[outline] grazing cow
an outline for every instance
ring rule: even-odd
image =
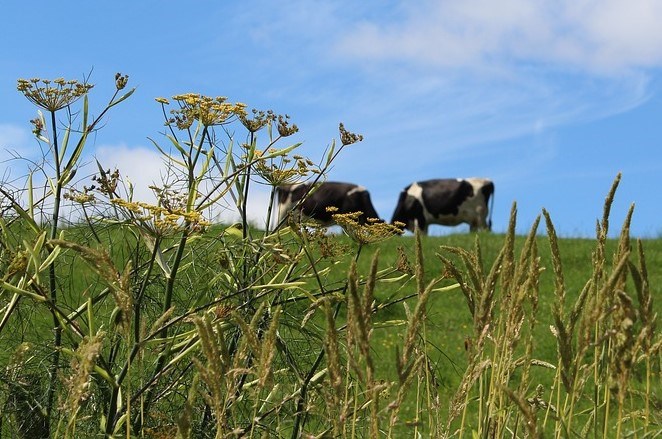
[[[313,189],[311,183],[303,183],[279,186],[277,190],[279,213],[279,222],[293,209],[297,209],[304,216],[315,220],[327,226],[334,224],[332,217],[334,213],[344,214],[362,211],[359,221],[363,225],[368,218],[379,218],[374,208],[368,191],[364,187],[349,183],[335,182],[323,182],[318,184]],[[337,212],[327,212],[327,207],[337,207]]]
[[[491,219],[487,221],[488,211],[488,203],[494,192],[494,185],[491,180],[480,178],[469,178],[465,179],[438,179],[416,182],[403,189],[401,193],[391,221],[404,223],[407,230],[414,231],[417,226],[423,234],[427,234],[428,226],[434,224],[453,226],[463,223],[469,223],[471,232],[480,229],[491,230]]]

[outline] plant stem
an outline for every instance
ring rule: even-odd
[[[53,358],[49,370],[49,385],[47,395],[47,404],[46,419],[47,425],[50,425],[57,379],[57,375],[59,367],[60,349],[62,338],[62,328],[56,313],[52,311],[54,338],[54,347]],[[55,239],[58,233],[60,202],[62,186],[56,120],[55,111],[51,111],[52,138],[53,146],[53,152],[56,175],[54,199],[54,204],[52,214],[52,221],[49,238]],[[53,261],[49,267],[49,284],[50,300],[54,308],[57,304],[57,285],[55,261]]]

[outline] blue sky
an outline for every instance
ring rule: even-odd
[[[8,160],[8,149],[29,157],[38,151],[28,123],[36,111],[16,89],[16,79],[30,77],[80,79],[91,73],[91,101],[99,108],[112,92],[115,72],[127,73],[137,93],[113,111],[89,147],[87,154],[121,170],[143,188],[158,176],[159,159],[147,137],[158,138],[164,123],[155,97],[195,92],[247,103],[251,107],[289,114],[300,130],[295,140],[305,142],[300,151],[317,161],[336,134],[339,121],[366,138],[345,151],[328,177],[367,186],[379,215],[389,220],[400,190],[412,181],[430,178],[482,176],[492,178],[497,188],[493,218],[495,231],[505,230],[512,201],[518,202],[518,231],[524,233],[544,206],[549,210],[560,235],[592,237],[605,195],[618,171],[624,174],[612,212],[612,231],[619,228],[631,203],[636,203],[632,232],[639,237],[662,236],[659,179],[662,169],[662,25],[662,2],[655,0],[468,0],[262,1],[222,2],[214,1],[56,2],[39,0],[30,2],[3,2],[0,35],[0,175],[6,179],[20,176],[20,164]],[[250,211],[257,219],[263,210],[264,198],[257,195]],[[463,227],[447,230],[437,227],[435,233],[465,231]]]

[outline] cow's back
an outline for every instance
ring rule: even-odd
[[[303,216],[313,219],[327,225],[334,224],[332,216],[335,213],[343,213],[363,212],[358,221],[363,223],[369,218],[379,218],[372,204],[369,193],[365,188],[352,183],[336,182],[324,182],[311,189],[310,184],[294,185],[282,191],[289,191],[290,195],[279,195],[279,213],[281,219],[283,213],[287,212],[296,206]],[[328,207],[334,207],[337,212],[329,212]]]

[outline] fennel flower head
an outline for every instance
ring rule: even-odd
[[[35,78],[28,80],[20,78],[17,82],[17,90],[24,94],[27,99],[39,107],[50,112],[55,112],[72,104],[87,93],[93,86],[92,84],[82,83],[76,80],[67,80],[60,78],[53,80]]]
[[[366,222],[362,223],[359,219],[363,212],[341,213],[333,213],[339,210],[335,207],[327,207],[327,211],[332,213],[332,217],[335,223],[339,225],[348,236],[354,241],[362,245],[378,242],[403,233],[402,227],[402,223],[389,224],[377,218],[368,218]]]
[[[246,114],[246,105],[242,103],[231,104],[225,97],[209,97],[194,93],[187,93],[174,96],[172,99],[178,103],[181,108],[171,110],[172,117],[167,123],[176,125],[180,129],[189,129],[195,120],[204,126],[209,126],[220,125],[229,121],[232,117]],[[168,102],[160,98],[156,101],[165,104]]]

